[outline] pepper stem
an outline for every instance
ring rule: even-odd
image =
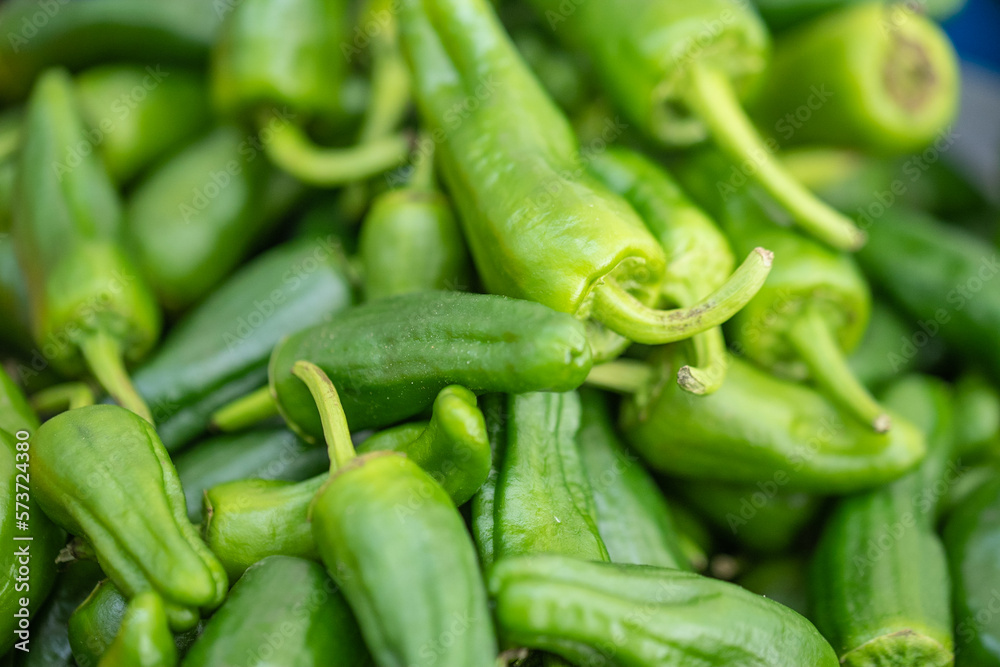
[[[90,386],[82,382],[70,382],[54,386],[35,393],[31,398],[31,405],[35,412],[47,414],[52,414],[66,410],[71,410],[93,405],[95,398]]]
[[[866,235],[848,218],[820,200],[786,171],[755,129],[742,108],[729,80],[723,72],[703,64],[695,64],[689,71],[689,85],[686,89],[685,101],[705,124],[719,148],[738,164],[749,163],[753,168],[752,178],[769,194],[788,211],[797,224],[809,233],[837,249],[856,250],[864,244]]]
[[[586,379],[586,384],[617,393],[626,394],[633,394],[638,392],[652,381],[654,374],[653,369],[645,363],[629,359],[620,359],[593,366]]]
[[[728,353],[722,331],[720,327],[715,327],[691,338],[690,341],[694,349],[695,366],[685,365],[680,367],[677,374],[677,381],[680,387],[686,391],[699,395],[708,395],[719,389],[724,381],[728,366]]]
[[[88,366],[100,385],[105,389],[118,404],[130,410],[152,424],[154,423],[151,412],[143,399],[136,390],[124,366],[121,342],[103,331],[98,331],[85,336],[78,345]]]
[[[410,137],[404,133],[381,137],[353,146],[344,148],[327,148],[316,145],[301,128],[293,123],[283,123],[271,128],[271,138],[263,144],[269,157],[278,167],[305,183],[316,186],[336,186],[355,181],[363,180],[397,166],[405,160],[410,150]]]
[[[211,425],[218,430],[224,432],[232,432],[242,430],[252,426],[268,418],[279,415],[277,405],[270,393],[270,388],[266,385],[225,405],[213,413],[211,417]]]
[[[891,418],[852,373],[828,325],[817,308],[808,308],[795,319],[787,334],[788,340],[808,368],[814,381],[841,406],[863,422],[869,424],[876,432],[883,433],[891,428]]]
[[[335,387],[327,375],[317,366],[311,362],[300,360],[293,365],[292,373],[306,384],[318,408],[331,464],[330,469],[331,475],[340,469],[357,456],[347,424],[347,419]]]
[[[660,311],[644,304],[610,278],[594,289],[593,317],[610,329],[636,342],[653,345],[679,341],[718,326],[730,318],[750,301],[763,285],[771,269],[774,253],[758,247],[751,252],[743,263],[720,288],[691,307]]]

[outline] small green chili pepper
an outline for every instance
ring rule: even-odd
[[[71,533],[88,539],[104,572],[130,597],[147,590],[157,591],[165,600],[172,627],[185,630],[197,623],[197,609],[213,609],[222,602],[229,584],[223,567],[202,541],[187,517],[181,485],[167,452],[149,422],[117,406],[97,405],[65,412],[47,421],[38,431],[33,447],[38,482],[35,487],[38,502],[52,519]],[[128,470],[128,475],[115,474],[119,470]]]
[[[837,651],[843,665],[850,667],[893,667],[907,665],[948,666],[953,664],[953,641],[947,565],[942,544],[935,533],[936,507],[944,493],[938,487],[945,483],[949,460],[953,453],[951,396],[942,382],[913,375],[890,387],[885,397],[886,403],[919,426],[928,439],[928,455],[916,470],[887,486],[840,500],[825,526],[813,559],[811,577],[811,597],[815,622]]]
[[[497,648],[484,585],[472,540],[458,511],[442,487],[409,458],[396,452],[376,452],[357,456],[352,445],[345,415],[333,384],[317,366],[301,361],[294,371],[309,388],[320,408],[331,464],[330,477],[317,494],[309,510],[315,541],[327,570],[339,586],[355,614],[368,648],[378,664],[423,667],[492,667],[495,663]],[[462,633],[452,631],[456,620],[464,625]]]
[[[233,587],[225,603],[213,616],[182,662],[183,667],[215,667],[248,663],[259,666],[290,667],[364,667],[372,664],[352,614],[342,596],[321,565],[303,559],[272,555],[251,566]]]
[[[624,667],[647,667],[651,665],[683,665],[769,667],[777,665],[820,667],[834,667],[839,663],[831,647],[805,618],[775,602],[753,594],[733,584],[674,569],[584,561],[556,555],[538,555],[498,561],[489,573],[489,590],[496,603],[495,613],[501,637],[514,644],[552,651],[577,664]]]
[[[119,199],[99,157],[93,151],[81,152],[80,145],[89,145],[71,80],[64,70],[49,70],[36,83],[25,116],[19,167],[19,181],[12,233],[20,264],[24,268],[30,299],[34,338],[46,358],[60,371],[78,376],[87,367],[116,400],[151,421],[150,411],[135,390],[124,369],[124,359],[139,360],[151,349],[160,332],[160,315],[152,295],[123,249]]]
[[[645,0],[598,0],[570,7],[561,0],[531,0],[534,7],[545,17],[556,35],[568,45],[587,54],[594,64],[596,74],[611,98],[646,133],[668,144],[689,145],[710,136],[733,164],[733,173],[756,182],[786,210],[799,227],[830,245],[842,249],[856,249],[864,243],[864,234],[846,217],[819,200],[786,171],[775,154],[776,142],[763,140],[739,105],[755,88],[768,63],[769,39],[764,25],[748,3],[731,0],[702,0],[697,3],[650,3]]]
[[[585,471],[593,494],[598,530],[612,562],[627,563],[690,570],[690,565],[682,550],[679,536],[666,501],[656,483],[643,467],[636,456],[628,452],[617,436],[604,398],[594,389],[581,390],[581,421],[577,441]]]
[[[153,171],[136,187],[127,204],[126,219],[129,241],[161,303],[170,310],[181,310],[202,298],[235,268],[266,232],[274,226],[300,195],[302,187],[269,167],[259,152],[258,139],[234,126],[222,126],[189,146]]]
[[[743,265],[725,284],[692,307],[666,311],[651,307],[660,294],[665,268],[664,250],[629,205],[587,173],[570,125],[541,88],[508,39],[488,3],[478,0],[405,0],[401,12],[402,42],[410,64],[421,117],[437,147],[437,159],[457,210],[479,274],[489,292],[536,301],[583,319],[590,317],[623,337],[650,345],[680,340],[719,325],[742,307],[759,288],[769,270],[771,254],[762,249],[750,253]]]
[[[145,591],[135,596],[128,604],[119,632],[98,663],[98,667],[175,667],[177,663],[177,651],[167,621],[167,616],[163,600],[154,591]]]

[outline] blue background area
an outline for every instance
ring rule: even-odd
[[[955,44],[962,59],[987,67],[995,71],[1000,71],[1000,0],[968,0],[964,8],[956,15],[944,23],[944,27]]]

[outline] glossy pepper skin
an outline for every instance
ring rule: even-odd
[[[953,664],[952,616],[949,601],[950,587],[944,549],[934,529],[940,484],[945,483],[953,450],[952,399],[946,387],[938,381],[913,375],[892,386],[885,395],[886,403],[914,422],[927,434],[928,455],[918,468],[888,486],[841,500],[825,526],[812,562],[811,584],[812,618],[837,651],[843,665],[850,667],[890,667],[912,665],[944,666]]]
[[[408,0],[401,5],[402,44],[409,63],[422,120],[436,142],[438,163],[458,212],[478,273],[487,289],[494,293],[534,300],[561,312],[594,319],[621,335],[640,342],[660,343],[683,339],[726,320],[753,292],[758,279],[766,275],[769,256],[755,253],[746,262],[747,281],[704,301],[704,308],[661,312],[650,307],[658,297],[665,267],[664,251],[629,205],[586,173],[571,127],[528,70],[487,3],[476,0]],[[475,98],[469,113],[455,119],[456,111]]]
[[[428,290],[367,303],[345,312],[335,320],[288,337],[275,348],[269,366],[270,391],[287,423],[309,441],[322,435],[319,414],[304,385],[291,373],[294,363],[302,358],[320,366],[338,387],[351,427],[356,430],[393,424],[430,406],[438,392],[449,384],[460,384],[475,392],[494,391],[517,392],[570,390],[582,384],[591,365],[590,351],[581,322],[536,303],[497,296]]]
[[[129,242],[160,302],[170,310],[180,310],[196,302],[229,274],[299,196],[300,186],[271,168],[260,153],[258,139],[235,126],[223,125],[196,141],[146,176],[130,195],[125,214]]]
[[[118,197],[99,157],[93,152],[76,154],[78,144],[85,139],[85,129],[70,78],[64,70],[49,70],[37,80],[25,116],[12,235],[28,286],[35,341],[51,364],[66,374],[80,375],[87,366],[114,397],[148,417],[148,410],[134,392],[122,367],[124,359],[137,362],[152,348],[160,332],[160,314],[150,291],[124,249],[121,208]]]
[[[675,383],[664,381],[683,360],[675,357],[679,352],[666,350],[659,362],[666,364],[649,386],[625,401],[620,418],[624,437],[654,470],[690,478],[755,484],[763,480],[783,481],[785,489],[818,493],[847,493],[874,487],[898,478],[919,463],[926,451],[923,435],[903,418],[888,433],[878,434],[840,410],[821,395],[804,385],[774,377],[735,357],[731,359],[726,381],[717,393],[702,398],[682,391]]]
[[[39,429],[35,441],[35,467],[39,480],[35,488],[39,503],[56,522],[73,534],[89,540],[104,571],[129,597],[150,589],[159,593],[167,604],[172,627],[179,630],[191,628],[197,621],[197,609],[215,609],[224,598],[228,585],[225,571],[188,521],[182,488],[169,457],[150,423],[118,406],[99,405],[67,411],[49,420]],[[116,470],[129,470],[129,475],[117,475]]]
[[[495,613],[501,637],[515,644],[552,651],[577,664],[628,667],[668,664],[680,667],[741,665],[757,667],[792,666],[834,667],[839,663],[831,647],[807,620],[785,607],[732,584],[683,571],[646,566],[590,562],[555,555],[538,555],[498,561],[488,575],[490,593],[496,603]]]
[[[765,85],[759,95],[755,115],[759,123],[790,143],[817,143],[856,147],[871,152],[906,153],[921,150],[953,121],[958,104],[958,57],[943,30],[933,21],[903,6],[887,6],[879,2],[867,2],[839,9],[788,32],[777,40]],[[805,123],[795,119],[795,112],[803,102],[818,107]]]
[[[177,651],[167,621],[167,614],[162,600],[154,591],[145,591],[135,596],[128,604],[119,632],[99,662],[97,667],[175,667],[177,663]]]
[[[144,169],[207,129],[210,121],[210,114],[202,77],[183,67],[159,67],[124,64],[97,66],[84,71],[74,79],[85,118],[103,158],[108,172],[115,184],[127,183]]]
[[[408,457],[391,451],[357,455],[353,449],[345,415],[333,384],[317,366],[300,361],[295,372],[309,388],[322,412],[325,437],[331,461],[331,474],[309,508],[315,543],[330,575],[341,588],[356,617],[365,641],[377,664],[392,667],[487,667],[495,664],[497,648],[484,585],[473,542],[458,511],[444,489]],[[457,617],[467,626],[460,634],[449,629]],[[414,608],[425,613],[410,613]]]
[[[581,391],[581,418],[577,441],[582,462],[593,497],[599,534],[606,548],[611,562],[690,570],[690,565],[681,548],[680,539],[667,503],[655,481],[643,467],[638,458],[627,450],[617,434],[605,399],[598,391],[587,389]]]
[[[343,667],[364,667],[372,664],[349,607],[321,565],[304,559],[272,555],[252,565],[233,587],[225,603],[213,616],[182,662],[183,667],[214,667],[220,665],[240,664],[249,659],[260,667],[322,667],[328,665]],[[278,629],[281,633],[281,642],[267,642],[265,638]]]
[[[994,381],[1000,380],[1000,349],[995,343],[996,332],[1000,329],[1000,290],[995,289],[990,281],[1000,272],[996,247],[967,233],[915,211],[892,206],[869,227],[870,246],[857,257],[866,275],[907,313],[930,326],[937,325],[944,340],[991,376]]]
[[[166,3],[155,0],[89,0],[85,2],[69,2],[47,7],[36,0],[17,0],[3,4],[0,21],[11,34],[0,47],[0,98],[7,101],[21,99],[28,94],[33,81],[46,68],[59,65],[77,69],[107,61],[132,61],[197,65],[205,61],[221,18],[217,8],[200,0],[178,0]],[[39,11],[47,19],[40,25]]]
[[[992,477],[960,504],[948,518],[943,536],[949,562],[952,585],[952,603],[955,621],[956,663],[959,667],[995,667],[1000,664],[1000,653],[998,640],[1000,629],[996,615],[988,610],[995,597],[1000,574],[996,558],[997,549],[1000,542],[1000,511],[1000,482],[995,477],[995,470]]]
[[[310,503],[326,479],[325,473],[297,483],[256,479],[249,479],[216,485],[205,493],[205,540],[221,561],[232,579],[238,578],[247,567],[266,556],[277,554],[319,559],[307,519]],[[400,453],[418,465],[444,489],[456,506],[463,504],[482,486],[490,469],[491,454],[482,412],[477,408],[475,396],[464,387],[448,386],[440,392],[434,402],[432,420],[404,424],[376,433],[357,447],[362,454],[384,451]]]
[[[226,403],[266,384],[267,361],[272,349],[284,336],[327,320],[354,302],[353,291],[339,245],[327,237],[283,244],[263,254],[236,272],[174,327],[154,355],[135,372],[134,380],[138,391],[152,408],[163,443],[169,451],[176,451],[205,430],[214,411]]]

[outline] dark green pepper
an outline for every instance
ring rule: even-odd
[[[897,478],[913,468],[925,455],[923,434],[902,418],[889,433],[879,434],[855,420],[807,386],[771,376],[735,356],[731,361],[726,381],[717,393],[701,397],[684,392],[674,382],[666,381],[684,361],[677,350],[666,350],[659,361],[660,369],[647,376],[645,383],[637,380],[634,385],[640,390],[624,403],[621,419],[625,438],[655,470],[689,478],[754,484],[771,480],[790,491],[799,490],[815,493],[846,493],[877,486]]]
[[[324,564],[353,610],[368,647],[378,664],[420,667],[490,667],[495,665],[497,648],[484,585],[472,540],[458,511],[443,488],[409,458],[396,452],[376,452],[357,456],[352,445],[345,415],[333,384],[317,366],[301,361],[295,368],[320,407],[331,464],[330,477],[317,494],[309,510],[314,538]],[[453,630],[456,621],[463,625],[461,633]]]
[[[81,667],[96,667],[118,633],[128,605],[128,600],[114,584],[106,579],[97,583],[68,619],[68,638],[74,660]]]
[[[651,3],[646,0],[598,0],[577,5],[559,0],[531,0],[560,40],[590,56],[597,76],[612,99],[646,133],[667,144],[687,146],[710,136],[732,163],[732,172],[721,182],[754,180],[787,211],[792,220],[808,233],[839,249],[855,249],[864,243],[864,236],[849,219],[819,200],[786,171],[775,154],[777,143],[762,138],[741,108],[741,99],[753,92],[768,63],[769,39],[764,25],[748,3],[731,0],[702,0],[696,3]]]
[[[913,375],[892,386],[884,397],[887,404],[921,427],[928,437],[928,455],[921,465],[910,474],[882,488],[842,499],[825,525],[813,559],[810,581],[814,620],[837,651],[843,665],[855,667],[949,666],[953,664],[953,642],[947,565],[942,544],[935,533],[936,507],[947,485],[949,460],[953,453],[951,396],[941,382]]]
[[[207,490],[205,497],[205,539],[233,579],[237,578],[248,566],[266,556],[274,554],[318,558],[310,527],[306,519],[310,502],[328,476],[324,474],[298,483],[252,479],[221,484]],[[360,445],[357,450],[363,454],[384,451],[402,453],[418,465],[448,493],[457,506],[465,502],[482,486],[490,468],[491,453],[482,414],[476,406],[475,396],[464,387],[450,386],[440,391],[434,402],[432,419],[428,422],[416,422],[400,425],[375,434]]]
[[[684,665],[766,667],[781,665],[800,667],[835,667],[839,664],[831,647],[805,618],[771,600],[752,594],[735,585],[683,571],[645,566],[592,562],[552,555],[538,555],[498,561],[489,574],[489,590],[496,603],[495,613],[500,635],[513,644],[552,651],[577,664],[623,667],[647,667],[651,665]]]
[[[267,359],[276,343],[289,334],[326,320],[353,302],[352,290],[340,248],[336,241],[325,237],[288,243],[269,251],[240,269],[173,328],[154,356],[135,373],[135,383],[139,392],[152,407],[164,445],[171,451],[177,450],[205,430],[214,411],[225,404],[266,384]]]
[[[593,496],[599,534],[612,562],[648,565],[685,570],[692,569],[682,550],[679,537],[668,506],[659,488],[635,455],[627,451],[617,436],[604,398],[593,389],[581,390],[581,422],[577,439],[582,461]]]
[[[71,80],[64,70],[49,70],[36,82],[25,117],[20,157],[18,189],[12,233],[20,264],[24,270],[30,298],[34,338],[46,358],[60,371],[78,376],[87,367],[116,400],[151,421],[151,414],[124,371],[124,359],[138,361],[150,350],[160,333],[160,315],[151,292],[124,251],[119,199],[100,159],[93,151],[81,151],[79,145],[89,146]]]
[[[126,212],[126,223],[130,243],[161,303],[170,310],[182,310],[207,294],[231,272],[278,221],[300,194],[302,187],[269,167],[259,152],[261,139],[234,126],[221,126],[189,146],[146,176],[130,196]]]
[[[36,495],[40,505],[57,524],[90,543],[103,570],[130,597],[151,589],[159,593],[167,603],[172,627],[185,630],[197,623],[197,609],[213,609],[221,603],[229,586],[224,568],[201,540],[187,516],[183,491],[167,452],[150,423],[117,406],[97,405],[64,412],[46,422],[38,431],[35,442]]]
[[[188,142],[208,127],[210,117],[203,79],[192,71],[177,67],[164,68],[160,67],[115,64],[97,67],[85,71],[76,77],[76,86],[86,120],[91,130],[92,145],[98,146],[109,174],[116,183],[126,183],[147,167],[177,147]]]
[[[311,561],[283,556],[270,556],[251,566],[233,587],[225,603],[213,616],[182,662],[183,667],[215,667],[248,663],[263,667],[321,667],[332,665],[339,667],[361,667],[372,665],[355,620],[342,596],[321,566]]]
[[[486,2],[479,0],[405,0],[401,11],[402,40],[415,84],[415,93],[423,121],[436,145],[436,157],[457,210],[479,274],[486,288],[493,293],[538,301],[558,311],[593,319],[620,335],[638,342],[655,344],[684,339],[724,322],[756,292],[769,270],[771,255],[762,249],[752,253],[727,283],[692,307],[666,311],[651,307],[659,297],[665,270],[664,250],[629,205],[587,173],[570,125],[535,80]]]
[[[772,128],[785,143],[814,143],[856,147],[871,152],[909,153],[919,151],[932,142],[953,120],[957,108],[959,83],[958,58],[942,27],[905,5],[872,1],[841,8],[784,34],[777,40],[765,84],[759,95],[754,114],[761,126]]]

